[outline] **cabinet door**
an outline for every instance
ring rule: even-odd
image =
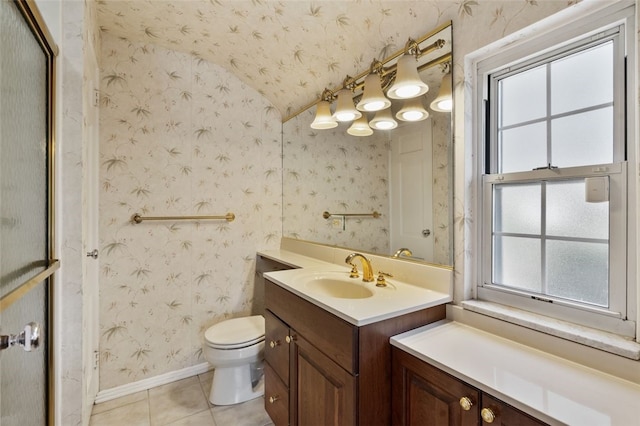
[[[483,420],[482,425],[485,426],[517,426],[537,426],[546,425],[546,423],[542,422],[511,406],[497,399],[486,394],[483,394],[482,399],[482,408],[481,415]]]
[[[332,426],[330,425],[356,425],[356,378],[342,368],[300,336],[295,336],[292,354],[292,360],[293,364],[291,382],[292,424],[301,426],[314,425]]]
[[[392,395],[392,421],[394,425],[438,426],[479,425],[478,406],[480,395],[478,390],[424,362],[394,347],[393,352]],[[462,398],[466,399],[461,403]]]
[[[290,344],[288,343],[289,331],[289,327],[277,317],[267,310],[264,315],[265,317],[265,360],[280,378],[285,385],[289,387],[289,360]]]

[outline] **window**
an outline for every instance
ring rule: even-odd
[[[619,20],[563,39],[556,34],[533,42],[517,56],[515,49],[479,62],[477,66],[482,95],[483,119],[479,122],[481,169],[480,197],[481,203],[479,280],[477,287],[477,298],[501,303],[631,336],[635,334],[635,305],[631,303],[636,291],[628,286],[628,227],[629,213],[625,67],[626,31],[625,20]]]

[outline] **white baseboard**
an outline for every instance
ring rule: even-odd
[[[204,373],[212,369],[212,366],[207,362],[204,363],[152,377],[124,385],[104,390],[99,391],[95,400],[95,404],[97,404],[144,390],[170,383],[196,375]]]

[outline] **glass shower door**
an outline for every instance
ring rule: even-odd
[[[51,184],[52,113],[52,76],[53,54],[37,23],[39,15],[31,9],[27,3],[0,0],[0,425],[5,426],[44,425],[48,422],[49,346],[46,338],[49,331],[49,276],[58,268],[58,262],[51,259]]]

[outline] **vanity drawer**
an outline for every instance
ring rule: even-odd
[[[264,367],[265,375],[265,392],[264,399],[265,409],[273,422],[275,426],[287,426],[289,423],[289,391],[287,387],[280,379],[267,362]]]
[[[289,337],[289,327],[278,318],[266,309],[264,316],[265,316],[265,347],[264,352],[266,361],[284,383],[289,386],[289,372],[290,346],[286,339]]]
[[[266,308],[275,314],[293,330],[292,335],[295,340],[295,333],[298,333],[313,344],[328,357],[353,375],[358,373],[358,366],[357,362],[358,328],[317,306],[303,299],[266,279],[265,284],[265,292]]]

